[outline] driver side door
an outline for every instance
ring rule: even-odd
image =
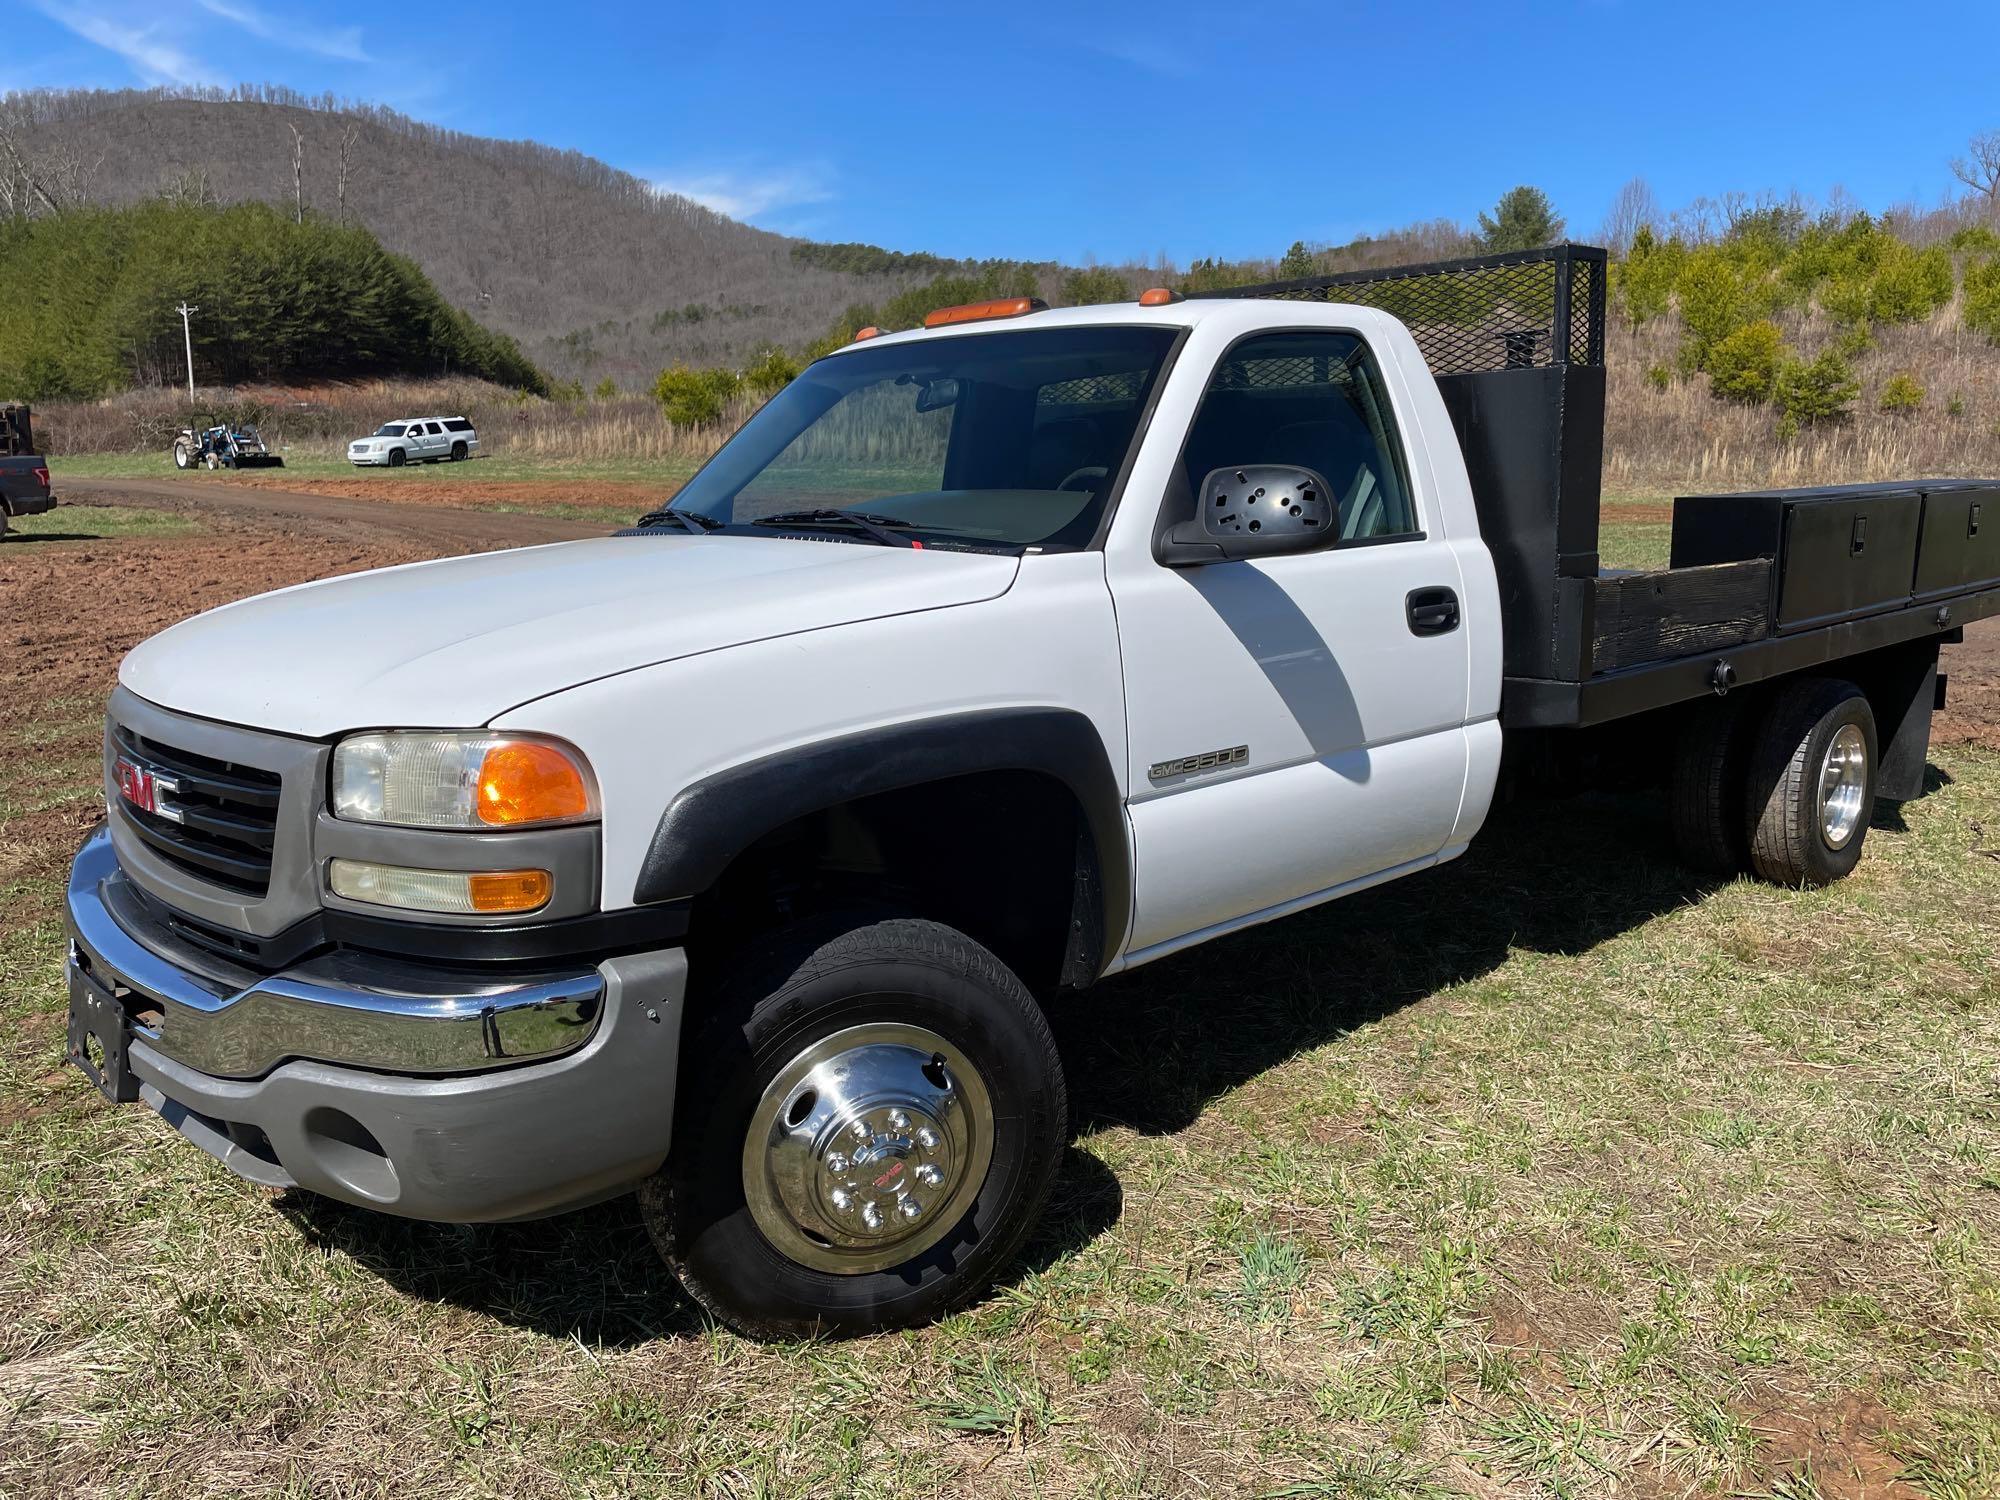
[[[1195,516],[1193,501],[1210,471],[1259,464],[1299,465],[1324,477],[1337,508],[1334,526],[1284,553],[1180,567],[1128,554],[1109,569],[1126,675],[1130,804],[1138,876],[1130,957],[1145,958],[1234,924],[1272,917],[1434,858],[1450,838],[1466,783],[1469,652],[1457,605],[1465,590],[1429,499],[1412,480],[1390,389],[1365,341],[1352,332],[1316,329],[1250,336],[1228,349],[1211,371],[1165,500],[1162,523]]]

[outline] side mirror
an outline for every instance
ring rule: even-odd
[[[1195,518],[1169,527],[1158,547],[1159,560],[1167,566],[1195,566],[1210,562],[1261,557],[1309,550],[1337,536],[1336,510],[1327,481],[1315,471],[1295,464],[1225,466],[1210,472],[1201,485]]]

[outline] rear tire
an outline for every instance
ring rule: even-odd
[[[719,1319],[751,1337],[784,1339],[865,1333],[927,1322],[980,1295],[1013,1256],[1046,1202],[1067,1136],[1067,1101],[1060,1061],[1045,1019],[1026,987],[988,951],[951,927],[912,918],[856,923],[852,918],[801,924],[780,936],[724,984],[709,1023],[685,1044],[674,1147],[665,1166],[639,1189],[643,1217],[656,1246],[689,1293]]]
[[[1744,789],[1748,763],[1751,715],[1746,713],[1743,697],[1711,698],[1694,706],[1683,723],[1672,772],[1669,802],[1670,821],[1677,850],[1684,863],[1704,873],[1734,875],[1748,868],[1748,850],[1744,819]]]
[[[450,456],[451,461],[456,462],[465,460],[468,455],[467,445],[461,440],[452,445]]]
[[[194,466],[194,460],[188,444],[182,441],[177,441],[173,450],[173,458],[176,468],[180,470],[187,470]]]
[[[1793,887],[1826,885],[1849,874],[1859,860],[1872,814],[1878,761],[1877,729],[1869,701],[1857,686],[1839,679],[1803,678],[1784,684],[1774,696],[1759,725],[1751,753],[1746,818],[1750,862],[1758,875],[1770,882]]]

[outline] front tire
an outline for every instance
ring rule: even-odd
[[[388,454],[388,465],[392,467],[400,467],[405,465],[406,461],[405,450],[395,449]]]
[[[1760,877],[1783,886],[1823,886],[1846,876],[1859,861],[1872,813],[1878,760],[1878,739],[1874,715],[1865,695],[1851,683],[1835,679],[1807,678],[1786,683],[1769,703],[1751,753],[1747,818],[1750,861]]]
[[[687,1044],[673,1152],[640,1192],[641,1211],[655,1244],[689,1293],[720,1320],[755,1338],[858,1334],[928,1322],[979,1295],[1013,1256],[1047,1199],[1067,1135],[1067,1100],[1060,1062],[1042,1011],[1020,981],[982,946],[951,928],[922,919],[804,924],[787,932],[723,986],[712,1019]]]

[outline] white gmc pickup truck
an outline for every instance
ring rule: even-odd
[[[905,1326],[966,1302],[1005,1269],[1044,1200],[1068,1133],[1064,1076],[1043,1007],[1175,950],[1457,857],[1478,833],[1499,785],[1575,779],[1607,757],[1655,774],[1687,858],[1795,884],[1837,879],[1859,858],[1875,798],[1919,795],[1942,640],[2000,605],[1999,490],[1965,480],[1684,501],[1669,570],[1607,574],[1596,560],[1605,257],[1568,248],[1141,304],[1048,311],[1027,300],[944,310],[921,332],[859,338],[785,388],[664,508],[617,536],[345,576],[236,603],[172,627],[125,658],[104,737],[108,822],[79,852],[69,889],[72,1059],[115,1101],[139,1100],[242,1177],[419,1218],[484,1222],[550,1214],[637,1189],[656,1245],[691,1294],[737,1329],[772,1337]]]

